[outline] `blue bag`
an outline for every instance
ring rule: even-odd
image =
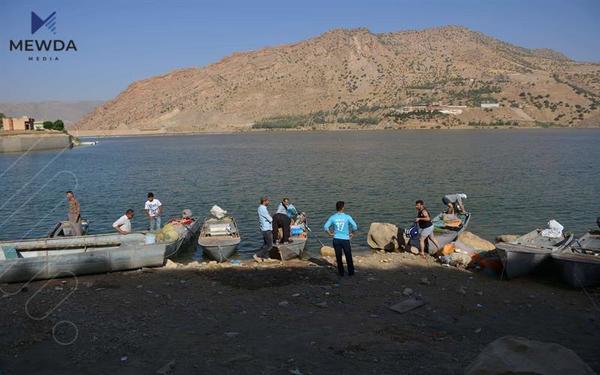
[[[418,225],[419,224],[415,223],[410,228],[405,230],[405,234],[409,236],[412,239],[417,239],[419,234],[419,230]]]

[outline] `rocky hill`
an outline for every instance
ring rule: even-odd
[[[546,49],[528,49],[512,45],[463,27],[449,26],[424,30],[375,34],[366,29],[337,29],[298,43],[232,55],[206,67],[183,69],[133,83],[114,99],[98,107],[75,125],[82,130],[121,131],[134,130],[191,131],[238,130],[252,128],[336,127],[355,126],[367,127],[454,126],[514,126],[549,125],[570,126],[597,125],[600,114],[600,65],[576,62],[557,52]],[[498,103],[498,108],[481,108],[481,103]]]

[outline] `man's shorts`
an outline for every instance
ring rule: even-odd
[[[425,238],[433,234],[434,228],[434,226],[432,225],[426,228],[419,228],[419,238]]]

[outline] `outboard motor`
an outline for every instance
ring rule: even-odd
[[[49,233],[48,236],[50,238],[63,237],[68,236],[72,236],[72,228],[70,222],[66,221],[59,221],[55,226]],[[80,226],[81,224],[81,235],[88,235],[89,226],[89,222],[85,219],[81,219]]]
[[[598,218],[597,216],[597,221],[596,222],[599,228],[600,226],[600,215]]]

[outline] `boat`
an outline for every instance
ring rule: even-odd
[[[306,221],[306,215],[302,212],[296,219],[296,223],[291,226],[290,237],[291,242],[280,243],[273,246],[269,253],[269,257],[273,259],[278,259],[284,261],[296,258],[300,258],[305,249],[308,237],[308,229]],[[280,238],[284,234],[280,232],[278,237]]]
[[[444,220],[444,213],[441,213],[433,218],[432,222],[434,225],[434,235],[440,246],[441,247],[456,240],[460,233],[467,229],[471,219],[471,213],[457,214],[455,220]],[[434,250],[437,252],[434,245],[429,240],[429,248]]]
[[[202,247],[204,254],[208,257],[220,262],[224,262],[235,253],[238,246],[241,240],[237,225],[235,219],[231,216],[225,216],[221,218],[211,217],[205,219],[202,226],[198,240],[198,244]]]
[[[145,231],[123,235],[114,233],[93,235],[72,236],[69,231],[71,228],[69,222],[59,222],[48,238],[0,242],[0,283],[27,282],[34,280],[137,269],[145,267],[162,267],[167,258],[175,256],[179,251],[193,244],[201,223],[193,218],[172,220],[169,222],[177,233],[177,238],[157,241],[157,234]]]
[[[526,275],[532,272],[550,258],[552,253],[560,252],[570,244],[573,239],[573,235],[563,236],[555,238],[542,236],[542,229],[536,229],[518,238],[514,242],[499,243],[496,245],[497,251],[503,265],[503,276],[510,279]]]
[[[0,242],[0,283],[27,282],[35,280],[136,269],[144,267],[158,267],[164,264],[167,247],[173,243],[147,243],[147,235],[143,233],[133,233],[127,235],[115,234],[105,234],[70,237],[62,237]]]
[[[595,230],[587,233],[579,239],[573,241],[570,246],[566,247],[560,251],[551,254],[553,260],[563,281],[572,287],[579,288],[600,285],[600,231]]]
[[[164,226],[162,230],[171,225],[173,229],[177,232],[178,236],[177,240],[172,242],[166,247],[165,258],[173,258],[183,250],[188,250],[194,248],[195,244],[202,222],[195,218],[172,219]]]
[[[447,221],[449,220],[444,220],[444,213],[440,213],[431,220],[434,226],[434,236],[439,245],[439,250],[430,239],[427,241],[426,250],[430,255],[434,255],[447,244],[455,241],[459,234],[467,228],[471,219],[471,213],[465,213],[457,214],[455,220]],[[419,248],[420,245],[418,237],[407,240],[409,245]]]

